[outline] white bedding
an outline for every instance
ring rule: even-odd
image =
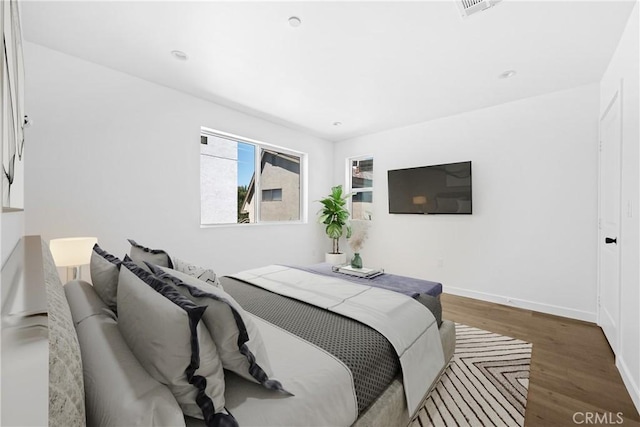
[[[336,278],[317,275],[304,271],[277,265],[244,271],[230,277],[239,279],[279,294],[300,300],[359,321],[375,329],[387,338],[398,354],[402,368],[405,393],[409,412],[414,413],[431,385],[444,367],[444,355],[436,321],[431,312],[418,302],[403,294],[353,283]],[[286,387],[287,383],[276,375]]]
[[[276,393],[227,371],[225,375],[226,389],[225,393],[226,407],[242,427],[293,426],[297,425],[314,426],[350,426],[357,418],[357,404],[352,376],[348,368],[332,355],[308,342],[257,317],[252,316],[263,337],[266,349],[269,354],[274,375],[294,397]],[[191,427],[204,426],[204,421],[187,417],[187,425]]]

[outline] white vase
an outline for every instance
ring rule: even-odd
[[[325,253],[325,262],[331,265],[342,265],[346,264],[346,253],[341,253],[335,254],[329,253]]]

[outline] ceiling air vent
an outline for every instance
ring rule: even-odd
[[[458,7],[463,18],[465,18],[475,13],[488,9],[492,7],[502,0],[456,0]]]

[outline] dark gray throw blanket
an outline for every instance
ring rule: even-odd
[[[342,361],[352,372],[356,394],[359,414],[365,409],[384,391],[399,372],[400,366],[398,358],[393,348],[387,339],[377,331],[359,322],[305,303],[279,295],[255,286],[232,278],[222,277],[221,282],[224,288],[245,310],[318,346]]]

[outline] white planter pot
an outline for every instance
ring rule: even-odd
[[[325,253],[325,262],[331,265],[342,265],[346,264],[346,253],[333,254],[329,253]]]

